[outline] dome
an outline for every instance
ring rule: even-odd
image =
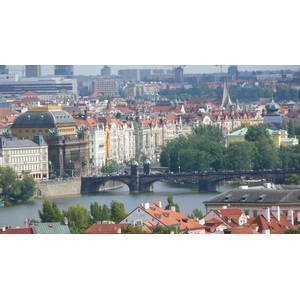
[[[150,160],[148,159],[147,158],[144,162],[144,164],[151,164]]]
[[[61,110],[57,110],[49,111],[46,110],[42,111],[28,111],[18,116],[14,121],[11,127],[14,128],[53,128],[55,125],[60,126],[74,126],[75,124],[73,117],[65,111]]]
[[[133,160],[131,165],[134,166],[138,165],[138,163],[135,159],[134,162]]]
[[[273,98],[272,98],[271,102],[266,105],[265,107],[268,112],[269,113],[273,113],[278,111],[280,107],[277,103],[274,102]]]

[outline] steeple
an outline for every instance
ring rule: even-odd
[[[231,99],[229,93],[228,87],[224,80],[223,94],[222,103],[220,107],[220,108],[224,108],[228,106],[232,105]]]
[[[111,100],[109,94],[108,96],[108,100],[106,109],[110,109],[111,111],[113,109]]]

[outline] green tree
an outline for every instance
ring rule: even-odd
[[[202,211],[197,208],[195,208],[192,213],[193,214],[188,214],[187,217],[191,219],[196,219],[196,218],[200,220],[203,218],[203,214]]]
[[[0,188],[2,188],[2,195],[4,195],[4,200],[17,196],[21,193],[21,191],[16,179],[16,173],[13,168],[9,167],[0,167]]]
[[[247,132],[245,136],[245,140],[248,141],[255,142],[261,140],[263,137],[270,138],[270,135],[268,131],[267,130],[267,125],[263,123],[260,123],[260,124],[249,126]]]
[[[124,204],[113,200],[110,205],[111,216],[111,220],[116,223],[118,223],[126,217],[126,214]]]
[[[174,203],[173,196],[174,195],[169,194],[167,198],[168,205],[166,205],[165,209],[168,210],[172,209],[171,208],[171,207],[175,207],[176,212],[180,213],[180,209],[178,204],[176,203]]]
[[[110,220],[111,218],[110,211],[109,207],[105,204],[102,205],[104,206],[99,205],[95,200],[95,202],[90,204],[90,209],[91,221],[93,224],[99,222],[100,220],[101,224],[104,220]]]
[[[294,124],[292,120],[293,119],[289,119],[288,126],[288,130],[287,128],[288,134],[288,136],[291,138],[295,137],[296,134]]]
[[[164,226],[157,224],[159,225],[157,225],[151,229],[152,233],[159,234],[169,234],[173,233],[175,234],[179,234],[179,230],[178,225],[172,225]]]
[[[63,218],[63,216],[59,209],[58,208],[56,203],[54,202],[50,203],[50,201],[46,200],[44,202],[43,201],[42,210],[38,210],[39,216],[41,220],[41,222],[61,222]]]
[[[300,176],[296,174],[292,174],[292,176],[288,179],[288,183],[291,185],[299,185],[300,183]]]
[[[129,226],[125,226],[121,227],[121,233],[147,233],[141,229],[142,228],[136,226],[128,225]]]
[[[300,234],[300,228],[299,226],[297,227],[286,229],[284,230],[284,234]]]
[[[117,163],[114,161],[109,165],[107,166],[103,166],[101,170],[103,174],[104,173],[113,173],[117,171],[118,171],[119,167]]]
[[[230,144],[225,153],[223,159],[224,168],[228,170],[248,170],[252,169],[255,164],[255,162],[257,154],[257,148],[253,142],[245,141],[243,142],[238,142]]]
[[[78,234],[82,232],[90,226],[90,222],[89,213],[87,209],[77,204],[78,205],[73,205],[69,206],[67,211],[63,211],[63,214],[68,220],[69,227],[72,234]]]
[[[18,199],[23,201],[27,201],[28,200],[32,197],[34,196],[36,189],[36,183],[33,177],[29,175],[25,175],[22,179],[23,180],[17,180],[16,184],[20,190],[20,194],[18,195]]]
[[[219,126],[207,125],[201,125],[196,128],[195,129],[195,134],[197,135],[211,139],[213,139],[218,142],[220,143],[224,143],[224,137],[222,131],[222,130]]]

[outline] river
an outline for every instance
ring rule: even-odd
[[[16,204],[0,207],[0,226],[10,226],[14,228],[17,226],[24,227],[24,222],[26,218],[31,218],[40,221],[38,211],[42,206],[44,200],[55,201],[60,210],[67,210],[68,206],[79,204],[89,210],[90,208],[90,203],[97,201],[101,205],[105,204],[109,206],[112,200],[124,203],[126,213],[130,213],[134,209],[142,203],[147,202],[152,203],[156,201],[161,201],[164,208],[167,204],[167,200],[168,194],[172,194],[175,203],[178,203],[181,214],[185,215],[192,212],[194,208],[198,208],[205,214],[205,207],[203,202],[212,198],[218,193],[231,189],[236,186],[230,184],[226,185],[219,185],[219,192],[199,193],[197,184],[186,184],[182,185],[165,183],[161,182],[156,182],[154,185],[154,192],[146,193],[130,194],[127,185],[117,189],[96,194],[56,197],[32,200],[25,203]]]

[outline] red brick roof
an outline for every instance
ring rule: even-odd
[[[84,234],[115,234],[117,233],[117,229],[123,227],[127,225],[125,224],[93,224],[93,225],[81,233]]]

